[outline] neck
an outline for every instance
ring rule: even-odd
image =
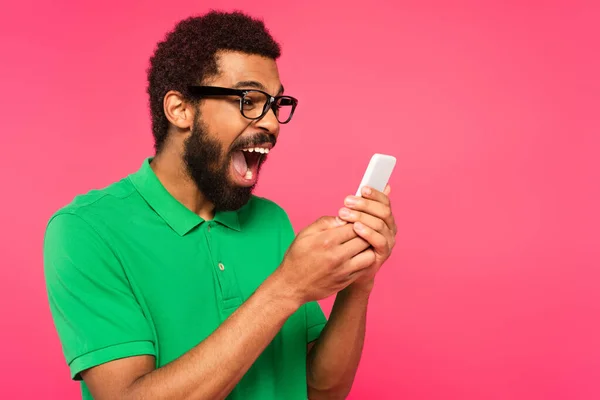
[[[171,150],[166,145],[163,150],[153,158],[150,165],[159,180],[168,192],[177,200],[190,210],[206,220],[212,220],[214,217],[214,205],[208,200],[204,196],[187,172],[185,164],[180,154],[182,154]]]

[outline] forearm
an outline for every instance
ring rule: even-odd
[[[273,276],[264,282],[250,298],[237,310],[212,334],[191,350],[176,360],[139,378],[131,387],[128,398],[137,399],[222,399],[227,396],[282,327],[285,322],[300,306],[292,299],[286,299],[277,288],[278,284],[277,277]]]
[[[361,356],[365,335],[367,306],[370,290],[355,290],[351,287],[338,293],[329,319],[326,326],[308,356],[307,365],[307,376],[309,395],[309,399],[334,398],[344,398],[350,391]]]

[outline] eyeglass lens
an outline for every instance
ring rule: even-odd
[[[267,112],[266,108],[269,97],[262,92],[254,91],[248,91],[242,99],[242,113],[247,118],[253,119],[260,118],[263,114]],[[280,123],[285,123],[290,119],[293,108],[293,101],[289,98],[284,97],[276,100],[272,107],[277,118]]]

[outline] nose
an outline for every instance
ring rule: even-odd
[[[271,134],[275,135],[277,138],[280,128],[280,124],[276,117],[273,109],[269,108],[268,110],[262,118],[256,120],[256,126],[266,131]]]

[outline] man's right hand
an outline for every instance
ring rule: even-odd
[[[283,281],[286,294],[294,296],[301,304],[322,299],[337,293],[349,285],[356,279],[375,261],[375,255],[370,244],[356,234],[352,226],[333,217],[322,217],[301,231],[289,248],[280,267],[276,270],[276,275]]]

